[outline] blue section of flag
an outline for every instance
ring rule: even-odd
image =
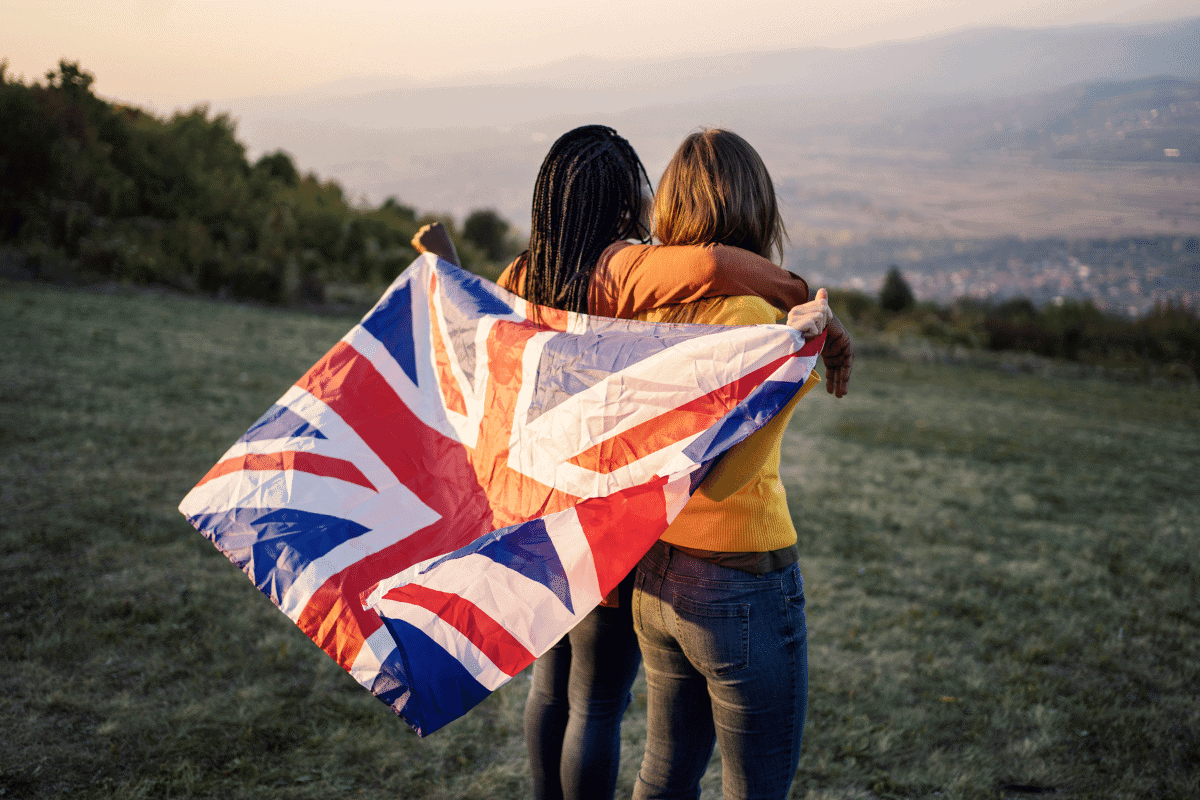
[[[698,488],[718,461],[720,457],[719,456],[703,463],[691,474],[688,493],[691,495],[695,493]]]
[[[325,435],[316,427],[288,407],[274,404],[263,416],[258,419],[238,441],[242,443],[287,438],[305,438],[326,439]]]
[[[438,271],[444,274],[445,280],[440,283],[446,300],[464,316],[476,319],[483,316],[496,316],[501,317],[513,314],[514,309],[499,296],[496,285],[486,281],[473,274],[443,262],[439,262]]]
[[[336,547],[369,531],[366,527],[345,518],[286,508],[279,509],[240,507],[228,512],[197,515],[189,518],[192,524],[207,535],[221,550],[249,576],[263,593],[280,603],[289,588],[308,564],[324,556]]]
[[[518,525],[509,527],[479,538],[471,544],[437,560],[423,570],[422,575],[448,562],[473,554],[482,555],[546,587],[555,594],[570,612],[574,613],[566,571],[547,531],[544,521],[540,518]]]
[[[766,381],[756,388],[715,426],[701,434],[684,449],[683,453],[698,464],[710,461],[760,428],[780,411],[800,388],[796,383],[777,381]]]
[[[385,660],[371,690],[378,698],[392,707],[419,735],[424,736],[464,714],[484,699],[491,692],[480,684],[460,662],[423,632],[404,620],[381,617],[398,648]]]
[[[413,334],[412,293],[410,282],[404,282],[387,296],[360,324],[379,341],[380,341],[414,384],[418,383]]]

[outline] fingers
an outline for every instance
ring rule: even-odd
[[[849,370],[842,368],[826,368],[827,392],[838,398],[844,397],[847,392],[849,377]]]
[[[850,371],[844,368],[831,368],[827,367],[825,376],[827,384],[827,392],[838,398],[844,397],[848,391],[848,386]]]
[[[848,391],[848,386],[854,358],[853,348],[848,333],[834,315],[831,319],[828,327],[826,341],[822,351],[822,357],[826,370],[827,391],[839,398],[844,396]]]
[[[787,324],[799,331],[808,339],[825,330],[833,316],[828,304],[828,295],[825,289],[819,289],[814,300],[805,303],[794,307],[789,311]]]
[[[411,240],[414,246],[420,244],[424,244],[428,245],[431,241],[439,241],[444,238],[448,238],[448,234],[440,223],[435,221],[422,225],[416,232]]]
[[[803,306],[797,306],[788,314],[787,325],[801,332],[806,339],[816,336],[825,326],[826,322],[824,316],[820,310],[803,311]]]
[[[787,324],[802,333],[806,339],[814,337],[823,331],[827,334],[822,356],[826,370],[827,391],[839,398],[847,393],[853,357],[853,352],[848,334],[832,312],[828,302],[828,291],[820,287],[811,301],[792,308],[788,315]]]
[[[830,308],[827,289],[820,287],[811,301],[794,307],[788,312],[787,325],[801,332],[807,340],[826,330],[826,340],[821,353],[826,372],[827,391],[840,399],[847,393],[853,360],[853,350],[849,336]]]
[[[825,330],[833,316],[828,301],[828,291],[824,288],[819,288],[816,294],[815,301],[818,305],[821,316],[818,331]]]

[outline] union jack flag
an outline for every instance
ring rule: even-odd
[[[321,648],[423,736],[459,717],[545,652],[619,583],[678,513],[713,461],[776,414],[810,373],[824,338],[806,342],[791,328],[653,324],[601,318],[533,306],[497,286],[426,254],[399,276],[374,308],[241,437],[183,500],[179,510]]]

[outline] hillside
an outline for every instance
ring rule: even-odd
[[[1200,414],[1195,391],[862,358],[845,399],[812,392],[784,439],[781,471],[799,536],[810,636],[810,706],[797,790],[821,798],[998,798],[1040,793],[1067,798],[1195,797],[1200,790],[1196,662],[1200,657],[1198,589]],[[0,422],[0,551],[6,579],[0,583],[0,728],[0,796],[28,798],[186,797],[231,800],[332,797],[512,800],[531,796],[520,717],[529,679],[520,675],[464,718],[422,741],[326,657],[178,513],[175,505],[233,441],[353,324],[352,320],[173,296],[125,296],[0,283]],[[629,796],[645,736],[645,683],[639,680],[624,726],[620,795]],[[702,797],[719,798],[720,759],[713,759]]]
[[[1150,25],[1099,25],[1033,30],[991,29],[843,50],[818,48],[673,60],[606,61],[583,59],[521,72],[468,78],[442,86],[338,83],[302,97],[245,98],[229,102],[251,151],[281,147],[367,200],[408,196],[460,216],[477,207],[493,207],[519,227],[527,227],[529,196],[538,165],[553,137],[576,125],[595,122],[613,125],[634,144],[655,179],[684,134],[702,124],[739,130],[760,150],[780,188],[786,220],[796,246],[838,246],[877,240],[948,240],[993,237],[1054,238],[1173,236],[1200,234],[1200,210],[1189,187],[1198,183],[1195,102],[1200,70],[1200,19]]]
[[[201,106],[163,119],[139,108],[109,102],[93,94],[94,75],[65,60],[41,82],[10,80],[0,59],[0,276],[66,281],[113,281],[160,284],[183,290],[277,302],[323,301],[327,284],[353,284],[379,289],[417,255],[409,243],[420,223],[435,218],[389,197],[374,207],[350,197],[336,181],[322,180],[310,168],[302,172],[288,154],[277,150],[251,161],[230,117]],[[461,236],[453,219],[444,219],[465,267],[495,274],[523,245],[507,236],[509,224],[484,208],[466,216]]]
[[[1058,158],[1124,161],[1200,161],[1200,82],[1159,76],[1129,81],[1087,82],[1048,92],[1030,93],[988,101],[940,106],[869,131],[862,138],[863,142],[899,149],[936,149],[958,153],[982,150],[1011,150]]]

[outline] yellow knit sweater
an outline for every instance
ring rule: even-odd
[[[779,477],[780,449],[783,434],[795,405],[820,379],[814,370],[786,407],[760,430],[729,451],[717,464],[661,538],[668,543],[682,547],[717,552],[766,552],[795,545],[797,537],[787,505],[785,491]],[[666,306],[639,313],[637,319],[660,322],[744,325],[779,322],[777,310],[759,297],[739,296],[709,298],[681,305]]]

